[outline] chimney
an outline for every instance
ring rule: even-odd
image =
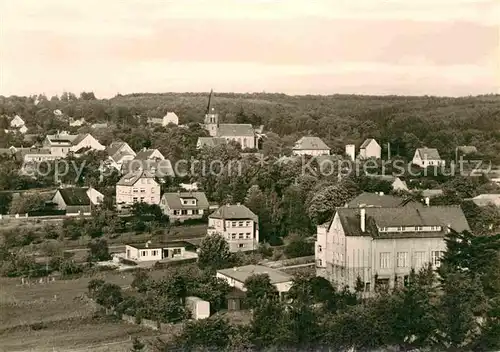
[[[362,232],[364,233],[366,229],[366,210],[365,208],[361,208],[360,211],[360,227]]]
[[[151,243],[151,240],[148,240],[145,245],[145,248],[149,248],[149,244]]]
[[[430,198],[429,197],[425,197],[425,202],[426,206],[430,206]]]

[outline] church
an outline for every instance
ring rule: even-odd
[[[210,137],[200,137],[197,144],[198,148],[220,144],[221,141],[228,143],[232,141],[237,142],[241,145],[242,150],[249,149],[259,149],[258,141],[260,140],[262,127],[257,130],[250,124],[220,124],[219,114],[216,112],[215,108],[210,106],[210,102],[212,93],[211,93],[207,110],[204,120],[204,127],[209,133]]]

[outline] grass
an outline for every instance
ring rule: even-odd
[[[21,285],[21,279],[0,278],[0,351],[48,351],[59,350],[70,351],[92,345],[122,341],[126,351],[130,347],[129,336],[151,336],[155,332],[120,321],[116,322],[108,319],[95,319],[96,309],[94,305],[85,298],[88,283],[92,278],[85,277],[74,280],[63,280],[41,284]],[[132,274],[105,272],[95,276],[124,287],[130,285],[132,278]],[[120,344],[112,344],[109,350],[118,351]],[[106,351],[106,346],[102,346],[102,351]],[[98,350],[92,347],[92,351]]]

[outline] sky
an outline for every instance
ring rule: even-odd
[[[0,0],[0,95],[26,95],[44,93],[48,96],[69,92],[93,91],[100,99],[135,92],[206,92],[213,88],[215,92],[283,92],[289,94],[359,94],[438,95],[455,96],[500,93],[500,0],[288,0],[284,1],[244,0],[84,0]]]

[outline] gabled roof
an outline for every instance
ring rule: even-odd
[[[373,142],[377,143],[378,146],[378,142],[374,139],[372,138],[368,138],[370,139],[367,139],[361,144],[360,149],[364,149],[364,148],[368,147],[369,144]]]
[[[138,171],[129,173],[125,175],[118,181],[117,185],[126,186],[133,186],[136,182],[142,178],[150,178],[154,179],[155,175],[149,171],[141,170]]]
[[[224,145],[227,144],[227,140],[225,138],[213,137],[200,137],[198,138],[198,142],[197,144],[201,147],[207,146],[208,147],[212,147],[220,145]]]
[[[135,159],[138,160],[151,160],[152,155],[157,151],[161,154],[157,149],[143,149],[137,153]]]
[[[250,136],[254,137],[255,133],[251,124],[219,124],[217,131],[217,137],[231,137]]]
[[[375,193],[364,192],[347,203],[347,208],[357,208],[361,206],[366,207],[399,207],[405,205],[405,200],[404,198],[391,195],[382,195]],[[414,202],[410,205],[423,206],[419,203]]]
[[[389,237],[409,238],[414,237],[439,237],[444,236],[446,227],[450,227],[456,231],[460,232],[466,230],[470,231],[470,228],[461,208],[458,206],[431,206],[429,207],[409,207],[365,208],[366,214],[366,232],[362,233],[360,225],[361,208],[338,208],[336,212],[347,236],[369,236],[382,238]],[[439,226],[443,228],[443,231],[437,233],[431,232],[401,232],[379,233],[377,228],[398,227],[412,227],[415,226]]]
[[[220,207],[213,213],[208,217],[212,218],[216,218],[220,219],[231,220],[250,219],[258,223],[258,217],[248,208],[244,205],[238,204],[236,205],[224,205]]]
[[[167,113],[163,118],[163,120],[174,120],[178,122],[179,118],[178,117],[175,113],[176,112],[167,112]]]
[[[250,277],[254,275],[268,274],[271,284],[274,284],[292,281],[294,277],[290,275],[279,270],[259,265],[247,265],[233,268],[216,270],[217,272],[225,276],[236,280],[243,283]]]
[[[73,145],[77,145],[85,139],[85,138],[90,135],[87,133],[84,133],[76,135],[76,139],[75,137],[72,142]]]
[[[165,193],[162,197],[162,202],[164,198],[169,208],[174,209],[209,209],[209,203],[204,192],[171,192]],[[181,199],[184,198],[194,198],[198,201],[196,205],[186,205],[182,204]]]
[[[468,154],[477,153],[478,151],[476,147],[474,146],[458,146],[457,149],[464,154]]]
[[[136,172],[140,170],[146,170],[153,174],[157,177],[174,176],[174,172],[171,163],[168,159],[160,160],[142,160],[134,159],[132,160],[126,160],[122,165],[121,172],[126,174],[132,172]]]
[[[302,137],[302,138],[298,140],[293,148],[293,150],[330,150],[330,148],[318,137]]]
[[[423,147],[425,148],[418,148],[417,151],[419,154],[421,159],[424,160],[441,160],[438,150],[434,148],[429,148]]]
[[[135,152],[129,153],[131,152],[126,151],[122,151],[121,149],[129,145],[125,142],[121,141],[116,141],[118,142],[112,142],[106,149],[106,151],[109,157],[110,157],[115,161],[116,161],[120,160],[122,156],[127,155],[134,155],[135,158]]]
[[[91,201],[87,194],[87,188],[78,188],[62,188],[57,191],[63,199],[66,205],[71,206],[91,206]]]
[[[486,206],[491,204],[494,205],[500,205],[500,194],[482,194],[472,198],[472,201],[478,206]]]

